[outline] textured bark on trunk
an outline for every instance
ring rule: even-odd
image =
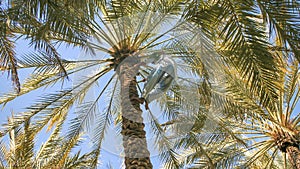
[[[152,169],[153,167],[150,160],[150,154],[147,147],[146,137],[146,133],[144,129],[144,125],[142,115],[142,111],[140,107],[140,103],[138,93],[136,79],[136,74],[139,68],[138,62],[134,59],[126,59],[126,61],[123,61],[118,68],[118,73],[121,84],[121,98],[122,120],[122,129],[121,133],[123,137],[123,144],[125,156],[125,163],[126,169]]]
[[[288,146],[286,149],[286,151],[288,155],[289,160],[292,165],[294,169],[300,169],[300,151],[298,147],[292,146]]]

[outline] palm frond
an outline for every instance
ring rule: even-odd
[[[271,53],[268,48],[271,45],[268,40],[266,35],[266,31],[261,19],[259,11],[257,9],[257,4],[252,1],[241,1],[219,0],[219,1],[202,4],[203,8],[196,8],[192,14],[191,12],[192,18],[191,19],[198,24],[203,25],[205,33],[215,42],[218,52],[222,56],[226,63],[233,67],[235,67],[240,75],[247,83],[250,87],[251,91],[260,97],[260,102],[264,105],[277,103],[275,102],[278,97],[278,92],[282,90],[277,82],[278,74],[278,67],[276,64],[276,56]],[[218,37],[214,36],[216,34],[220,35]],[[199,15],[199,19],[195,17]],[[211,22],[213,24],[206,25]],[[272,108],[276,108],[274,104]]]
[[[111,120],[110,107],[108,107],[107,111],[105,111],[96,117],[96,121],[95,119],[97,125],[95,127],[93,131],[93,135],[94,134],[92,139],[93,143],[94,154],[94,158],[91,165],[93,168],[97,167],[98,163],[98,157],[99,159],[102,143],[105,137],[106,131],[107,128],[110,123]]]
[[[282,94],[284,98],[283,98],[284,103],[282,103],[281,106],[285,105],[283,104],[286,103],[287,103],[286,112],[286,124],[288,120],[288,118],[291,118],[293,114],[291,114],[295,111],[297,103],[299,102],[300,94],[300,79],[299,72],[300,72],[298,64],[298,63],[300,63],[295,61],[291,63],[290,68],[291,69],[286,72],[286,80],[285,78],[286,83],[283,85],[285,85],[284,89],[285,87],[284,93]],[[293,117],[293,121],[299,121],[299,115],[295,115],[297,116],[294,119]],[[293,124],[296,125],[296,123]]]
[[[177,168],[179,167],[178,160],[178,155],[176,151],[172,148],[172,143],[170,139],[167,136],[165,132],[161,126],[158,120],[153,113],[149,110],[149,114],[151,122],[151,128],[155,135],[155,143],[156,143],[160,153],[159,155],[161,159],[165,162],[164,164],[164,168]]]
[[[21,91],[20,90],[20,84],[18,76],[17,67],[17,61],[15,53],[14,44],[14,42],[10,39],[13,38],[13,35],[8,24],[6,24],[10,22],[8,17],[1,8],[0,15],[0,47],[0,70],[4,70],[8,68],[10,68],[10,72],[9,72],[11,75],[12,81],[14,84],[17,92]]]
[[[63,80],[64,76],[62,76],[58,73],[60,72],[59,67],[55,62],[50,61],[46,58],[40,55],[31,54],[24,57],[19,62],[19,69],[26,68],[35,68],[35,70],[31,76],[25,80],[25,81],[22,85],[22,90],[18,93],[8,93],[0,97],[0,104],[4,105],[8,102],[13,100],[17,97],[23,95],[40,88],[49,86],[53,85],[62,80]],[[71,75],[86,69],[102,64],[109,62],[109,60],[103,60],[105,61],[99,60],[100,61],[95,60],[91,60],[73,61],[62,60],[63,64],[69,75]]]
[[[66,89],[62,91],[58,92],[54,94],[50,94],[43,97],[34,105],[28,108],[29,111],[15,116],[13,123],[9,123],[4,125],[5,126],[4,130],[2,134],[6,133],[12,129],[22,124],[30,119],[36,121],[36,124],[40,129],[47,124],[49,120],[53,118],[58,114],[60,114],[69,110],[70,106],[72,106],[76,100],[83,100],[80,98],[84,97],[86,91],[102,76],[112,68],[108,68],[96,73],[94,76],[85,78],[82,82],[78,84],[71,89]]]
[[[52,159],[56,159],[56,160],[57,161],[61,160],[59,159],[62,148],[60,147],[62,147],[61,143],[63,142],[63,137],[59,136],[62,132],[62,127],[65,122],[67,114],[66,112],[63,113],[61,113],[57,121],[56,122],[56,126],[51,134],[45,143],[41,145],[35,156],[35,160],[34,166],[43,166],[52,165],[48,163],[51,162],[55,161]],[[50,122],[49,126],[50,125],[49,127],[52,127]]]
[[[267,1],[257,1],[259,7],[264,21],[268,26],[270,37],[274,36],[271,34],[275,34],[275,38],[279,39],[280,43],[280,47],[288,50],[290,48],[293,53],[295,58],[300,62],[299,44],[300,36],[299,32],[300,30],[299,21],[300,23],[299,14],[300,5],[299,1],[290,1],[286,0],[284,1],[280,1],[272,3]]]

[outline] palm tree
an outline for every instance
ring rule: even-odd
[[[300,162],[299,137],[299,113],[295,112],[297,104],[299,107],[299,81],[299,63],[295,59],[290,62],[286,63],[288,65],[287,70],[285,75],[279,80],[282,85],[283,90],[280,91],[279,98],[277,103],[277,109],[274,111],[268,107],[262,107],[261,111],[265,110],[264,111],[268,116],[268,118],[257,117],[252,120],[249,120],[249,124],[243,125],[245,126],[240,126],[237,132],[241,132],[242,135],[244,135],[244,140],[251,141],[248,148],[244,151],[250,151],[252,148],[254,151],[247,163],[248,164],[257,159],[262,157],[264,154],[268,154],[270,157],[266,166],[271,166],[273,160],[277,158],[281,155],[284,160],[281,166],[285,168],[288,166],[292,168],[300,168]],[[287,165],[287,157],[290,165]],[[250,134],[243,134],[248,132]]]
[[[295,1],[266,2],[264,1],[240,1],[221,0],[217,1],[194,1],[197,5],[193,4],[187,11],[187,18],[196,24],[201,25],[204,31],[210,39],[214,41],[219,54],[225,59],[226,66],[222,68],[224,76],[214,88],[210,89],[209,97],[210,95],[209,110],[204,110],[197,118],[194,129],[184,138],[178,140],[175,146],[187,150],[180,163],[183,166],[191,164],[196,164],[200,167],[217,168],[232,168],[237,166],[244,167],[251,165],[252,169],[266,164],[269,168],[281,168],[285,166],[280,158],[275,158],[277,151],[272,154],[263,152],[253,158],[248,148],[243,151],[239,147],[245,147],[249,141],[258,142],[257,137],[249,138],[241,137],[239,131],[235,132],[238,125],[242,128],[246,125],[247,130],[250,130],[253,122],[245,120],[245,116],[251,118],[267,120],[266,125],[270,122],[271,115],[276,111],[279,117],[286,117],[286,119],[293,119],[289,113],[288,117],[282,112],[278,111],[278,107],[285,107],[279,103],[279,98],[283,96],[283,80],[278,83],[278,79],[283,76],[286,65],[291,58],[295,59],[299,61],[299,51],[297,46],[299,39],[299,19],[299,13],[295,12],[299,10],[299,3]],[[278,138],[282,138],[283,132],[272,127],[272,134]],[[206,120],[216,125],[213,128],[207,131],[203,127]],[[295,159],[290,158],[290,164],[295,167]],[[170,122],[165,124],[172,125],[176,127],[176,123]],[[299,133],[294,127],[291,132]],[[246,159],[252,159],[245,163],[241,162]],[[210,116],[205,114],[215,114],[216,117]],[[210,84],[216,83],[210,78]],[[276,120],[272,122],[278,124],[280,120]],[[249,136],[249,131],[243,132]],[[283,57],[280,55],[287,55],[290,57]],[[241,123],[236,124],[239,118]],[[261,146],[260,141],[256,146]],[[271,57],[275,59],[266,60]],[[266,128],[260,130],[262,133]],[[260,58],[261,62],[256,59]]]
[[[222,68],[217,65],[221,63],[234,68],[249,85],[252,93],[259,98],[261,105],[274,107],[274,103],[281,86],[274,82],[278,79],[276,60],[269,49],[270,45],[268,40],[265,36],[264,25],[254,18],[259,18],[255,6],[256,2],[242,1],[235,4],[225,1],[203,1],[191,2],[189,7],[185,9],[182,1],[140,1],[136,2],[130,1],[91,2],[81,1],[77,3],[65,4],[64,2],[52,3],[45,1],[30,1],[26,4],[28,8],[23,8],[20,0],[11,7],[9,14],[21,19],[14,21],[10,29],[12,33],[25,36],[30,39],[37,49],[43,49],[40,54],[32,54],[18,60],[19,64],[15,67],[4,65],[3,69],[16,72],[15,69],[33,67],[37,70],[23,84],[19,93],[9,93],[0,98],[0,104],[6,103],[21,95],[45,86],[51,85],[63,80],[62,71],[66,74],[71,75],[91,67],[96,70],[92,75],[81,78],[79,82],[72,87],[43,97],[30,107],[27,112],[15,117],[14,122],[8,124],[2,134],[3,136],[14,128],[35,117],[35,125],[40,128],[44,127],[50,122],[51,126],[56,126],[57,121],[64,118],[73,104],[81,103],[75,118],[71,122],[66,137],[71,145],[65,148],[62,154],[68,154],[84,130],[88,130],[95,116],[94,147],[95,156],[92,167],[96,167],[105,130],[110,123],[111,117],[115,117],[116,124],[121,124],[126,168],[135,168],[139,167],[152,168],[147,148],[145,127],[140,106],[143,100],[139,98],[139,90],[138,79],[149,75],[149,69],[144,70],[143,59],[152,56],[153,52],[163,49],[171,56],[190,64],[193,69],[193,73],[201,77],[203,82],[195,82],[200,86],[195,93],[202,93],[201,97],[178,92],[178,88],[191,89],[191,84],[181,83],[173,87],[170,94],[166,96],[167,102],[159,102],[162,107],[166,108],[165,113],[170,121],[175,122],[183,118],[177,115],[185,111],[191,114],[189,118],[199,118],[199,112],[209,109],[212,105],[219,106],[217,101],[212,101],[211,85],[214,75],[220,73],[211,70]],[[166,167],[179,167],[178,155],[172,148],[172,144],[160,124],[159,120],[155,118],[150,109],[148,113],[151,118],[151,126],[158,138],[156,142],[160,147],[162,157],[166,162]],[[102,56],[106,59],[71,61],[60,59],[53,42],[64,42],[74,45],[81,45]],[[101,89],[95,100],[84,102],[85,94],[97,81],[105,79],[112,74],[107,82]],[[112,89],[107,110],[103,113],[96,113],[98,102],[108,88]],[[242,113],[240,102],[219,96],[213,96],[228,104],[221,105],[224,110],[238,110]],[[215,43],[218,53],[213,52],[211,41]],[[85,36],[92,36],[96,39],[88,42]],[[2,15],[6,24],[9,17]],[[118,93],[122,98],[119,104],[117,97]],[[284,29],[284,35],[290,35],[288,31]],[[190,102],[189,98],[195,98],[195,102]],[[261,7],[265,7],[265,3],[260,2]],[[179,79],[185,83],[188,79]],[[266,17],[274,16],[267,13]],[[29,22],[20,20],[26,18]],[[285,14],[289,16],[289,9]],[[285,37],[284,42],[290,39]],[[202,35],[203,30],[207,36]],[[9,56],[3,54],[2,58]],[[297,37],[292,42],[297,42]],[[83,9],[78,11],[73,9]],[[100,69],[95,68],[100,65]],[[4,38],[9,37],[5,34]]]
[[[3,168],[39,168],[43,169],[49,168],[53,169],[58,168],[65,168],[84,167],[86,168],[90,166],[94,156],[94,152],[86,153],[84,154],[79,151],[72,155],[69,153],[64,156],[60,156],[60,155],[64,149],[63,147],[69,146],[67,141],[63,137],[59,135],[58,128],[51,133],[49,138],[44,144],[40,146],[36,144],[34,140],[38,133],[40,129],[32,127],[34,126],[29,122],[25,122],[23,127],[16,128],[9,132],[9,138],[8,140],[9,144],[7,144],[5,139],[1,140],[0,145],[0,162],[1,160],[0,167]],[[77,139],[76,142],[79,143],[81,139]],[[12,117],[8,121],[14,120]],[[58,125],[61,126],[62,122]]]
[[[258,97],[253,95],[250,88],[237,71],[231,68],[225,67],[223,69],[228,71],[224,84],[225,90],[220,94],[218,88],[212,88],[211,93],[211,106],[210,110],[201,110],[202,114],[198,116],[194,126],[191,131],[183,138],[177,140],[174,146],[184,152],[179,159],[180,166],[187,166],[194,165],[201,168],[207,167],[210,168],[275,168],[299,168],[299,113],[296,111],[299,106],[300,90],[299,67],[299,62],[288,53],[276,52],[276,54],[283,56],[279,62],[283,63],[282,71],[278,79],[278,84],[280,84],[282,90],[278,91],[279,98],[273,105],[265,106],[260,103]],[[178,128],[179,125],[175,123],[167,123],[168,127]],[[236,107],[227,108],[234,103]],[[226,99],[225,103],[219,99]],[[210,115],[206,115],[208,111]],[[274,104],[276,109],[273,109]],[[229,115],[232,114],[237,116]]]

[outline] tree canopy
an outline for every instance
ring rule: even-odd
[[[299,69],[300,55],[299,50],[300,34],[300,3],[295,0],[270,1],[256,0],[213,0],[207,1],[197,0],[127,1],[83,0],[73,1],[57,0],[53,1],[41,0],[12,0],[0,2],[0,69],[4,72],[8,72],[15,90],[0,95],[0,105],[4,106],[18,98],[41,89],[48,89],[30,105],[24,105],[26,111],[16,112],[2,126],[1,132],[0,163],[3,168],[21,167],[34,168],[100,168],[99,160],[105,138],[109,135],[108,128],[113,127],[122,141],[122,151],[112,152],[123,158],[125,168],[300,168],[299,110],[300,84]],[[156,63],[163,54],[174,59],[176,76],[168,74],[176,80],[167,91],[163,91],[162,96],[149,103],[146,98],[142,98],[142,88],[149,82]],[[79,47],[82,51],[79,58],[66,59],[58,50],[60,45],[71,48]],[[21,55],[15,47],[20,38],[35,50]],[[46,129],[50,131],[44,145],[36,145],[34,141]],[[87,143],[81,139],[88,137],[92,147],[86,154],[76,150]],[[149,149],[153,137],[154,146],[161,160],[161,164],[153,163],[153,150]],[[31,70],[30,75],[23,81],[19,80],[23,70]],[[38,147],[35,152],[34,145]]]

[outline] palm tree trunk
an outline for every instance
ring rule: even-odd
[[[294,169],[300,169],[300,151],[298,147],[294,146],[288,146],[286,149],[286,151],[288,155],[289,160],[292,165]]]
[[[125,156],[125,163],[126,169],[151,169],[153,168],[152,164],[150,160],[150,154],[147,147],[146,137],[146,133],[144,129],[144,125],[142,115],[142,111],[140,107],[140,103],[138,94],[136,78],[136,73],[138,72],[139,66],[136,60],[131,59],[131,61],[126,59],[126,62],[123,61],[118,70],[119,79],[121,83],[121,94],[122,124],[122,129],[121,133],[123,137],[123,144]]]

